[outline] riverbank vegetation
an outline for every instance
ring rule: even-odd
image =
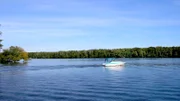
[[[116,49],[98,49],[90,50],[72,51],[68,51],[50,52],[30,52],[28,53],[30,58],[105,58],[109,57],[122,58],[179,58],[180,56],[180,46],[176,47],[158,47],[140,48],[134,48]]]
[[[28,53],[24,51],[24,49],[20,47],[16,46],[11,46],[10,48],[6,49],[2,49],[3,45],[4,44],[1,44],[2,41],[4,41],[0,38],[0,63],[6,64],[9,63],[16,63],[20,61],[21,60],[27,61],[28,59]],[[2,33],[0,30],[0,35],[1,37]],[[0,25],[1,27],[1,23]]]
[[[25,50],[20,47],[14,46],[12,46],[8,49],[4,49],[2,53],[0,53],[0,63],[16,63],[21,60],[27,61],[28,59],[28,53],[24,51]]]

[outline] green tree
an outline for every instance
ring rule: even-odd
[[[24,51],[25,50],[20,47],[15,46],[11,46],[9,49],[5,49],[3,52],[3,53],[0,54],[0,63],[14,63],[20,61],[22,59],[25,61],[29,60],[28,59],[28,53]]]
[[[118,58],[122,57],[127,58],[159,58],[176,57],[180,57],[180,47],[178,46],[176,47],[158,47],[140,48],[135,48],[117,49],[95,49],[91,50],[73,51],[68,51],[50,52],[30,52],[29,55],[30,58],[101,58],[114,57]]]

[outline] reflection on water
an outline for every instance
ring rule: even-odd
[[[31,101],[35,100],[40,101],[55,101],[59,100],[66,101],[96,101],[94,100],[103,101],[180,101],[180,65],[180,59],[174,59],[168,58],[170,59],[120,59],[127,64],[123,67],[104,67],[101,65],[104,61],[104,59],[33,59],[26,64],[6,65],[0,65],[0,101]]]
[[[1,68],[3,66],[15,67],[13,66],[27,66],[28,62],[17,62],[13,63],[9,63],[5,64],[0,64]]]

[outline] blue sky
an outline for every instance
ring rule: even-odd
[[[107,49],[118,48],[146,47],[153,46],[180,46],[180,0],[0,0],[0,24],[2,24],[0,29],[3,33],[2,37],[3,39],[4,48],[8,48],[10,46],[18,46],[23,47],[27,51],[52,51],[69,50],[98,49],[103,48]]]

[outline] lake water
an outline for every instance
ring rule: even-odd
[[[7,65],[0,65],[0,100],[3,101],[58,101],[56,100],[63,101],[180,101],[180,59],[174,59],[168,58],[166,59],[118,59],[126,62],[125,67],[107,68],[100,65],[104,62],[104,59],[34,59],[29,61],[29,63],[25,64],[11,66]]]

